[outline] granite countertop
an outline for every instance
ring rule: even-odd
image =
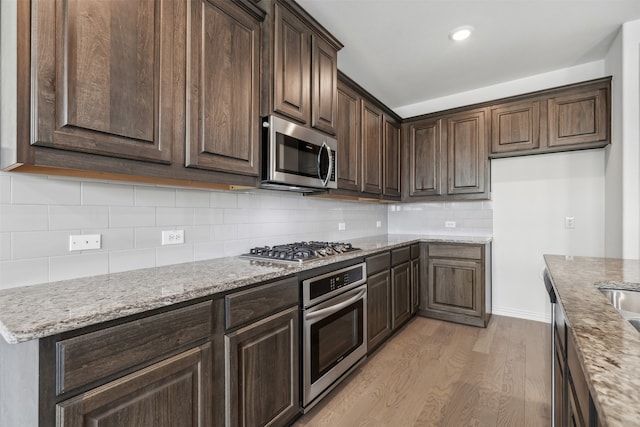
[[[491,241],[490,237],[407,235],[386,234],[350,240],[354,246],[362,250],[305,263],[301,265],[290,263],[255,261],[237,257],[229,257],[76,279],[8,289],[0,291],[0,334],[8,343],[12,344],[41,338],[197,298],[227,293],[242,287],[280,278],[329,264],[355,258],[421,241],[485,244]]]
[[[600,292],[598,288],[610,288],[640,290],[640,260],[631,260],[545,255],[546,264],[551,276],[557,296],[564,309],[571,332],[570,338],[576,345],[577,354],[582,364],[585,376],[602,425],[611,426],[640,426],[640,334],[628,321],[624,319]]]

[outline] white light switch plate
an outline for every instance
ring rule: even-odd
[[[92,234],[90,235],[70,235],[69,251],[74,251],[96,249],[100,249],[101,245],[101,234]]]
[[[346,223],[342,222],[341,221],[338,225],[338,230],[341,231],[346,229]]]
[[[454,221],[446,221],[445,223],[445,227],[448,228],[456,228],[456,222]]]

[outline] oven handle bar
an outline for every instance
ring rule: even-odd
[[[359,292],[356,295],[344,301],[337,304],[333,304],[326,308],[311,312],[307,311],[305,315],[306,320],[311,320],[333,314],[350,305],[360,299],[365,295],[366,291],[366,287],[360,289],[356,289],[352,291],[345,293],[344,297],[355,291]]]

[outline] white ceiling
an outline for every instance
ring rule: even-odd
[[[603,59],[623,22],[640,19],[640,0],[296,0],[345,45],[338,55],[338,68],[392,109],[521,78]],[[470,39],[456,43],[447,38],[451,30],[464,24],[476,28]]]

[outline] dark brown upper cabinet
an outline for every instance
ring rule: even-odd
[[[173,60],[175,45],[173,29],[177,25],[171,1],[91,2],[63,2],[35,1],[33,5],[32,57],[34,64],[31,82],[33,125],[30,144],[36,146],[162,163],[172,163],[173,115],[175,109],[172,100],[178,88],[173,84]]]
[[[2,140],[2,165],[4,169],[95,178],[219,188],[252,187],[257,185],[259,145],[259,48],[264,12],[248,0],[131,1],[121,2],[106,1],[58,2],[36,0],[17,3],[18,35],[16,45],[9,47],[17,52],[17,141]]]
[[[387,115],[384,115],[383,128],[384,135],[383,142],[384,147],[383,158],[383,196],[388,196],[392,198],[399,198],[401,188],[400,163],[401,159],[400,130],[400,123]]]
[[[260,41],[260,21],[227,0],[198,0],[187,2],[189,54],[186,59],[190,96],[187,103],[186,163],[188,167],[232,172],[257,176],[259,172],[260,119],[259,115]]]
[[[294,120],[308,127],[317,129],[328,134],[335,135],[336,131],[337,103],[337,53],[343,45],[336,39],[302,8],[292,0],[262,0],[257,3],[267,12],[263,44],[262,115],[275,114]]]
[[[540,145],[540,100],[533,100],[531,101],[518,101],[511,103],[504,104],[491,108],[491,153],[504,153],[538,149]]]
[[[413,121],[409,121],[403,124],[404,136],[404,164],[409,166],[403,177],[409,182],[404,188],[404,200],[487,199],[489,195],[488,177],[489,173],[488,151],[487,146],[488,136],[487,109],[464,110],[454,113],[441,115],[435,114]]]
[[[338,86],[337,109],[338,116],[337,121],[338,159],[338,187],[343,190],[358,192],[360,188],[361,175],[360,170],[361,147],[360,130],[361,102],[360,95],[346,85],[339,82]]]
[[[401,170],[401,132],[400,127],[401,119],[343,73],[339,73],[338,80],[337,112],[338,170],[338,189],[330,191],[332,195],[369,200],[379,199],[400,200]]]
[[[382,194],[383,178],[382,174],[383,142],[383,115],[382,110],[370,103],[364,100],[362,104],[361,129],[362,141],[362,179],[361,192],[376,195]]]
[[[611,77],[575,84],[492,102],[490,107],[491,115],[491,157],[495,158],[604,147],[610,143],[610,93]]]

